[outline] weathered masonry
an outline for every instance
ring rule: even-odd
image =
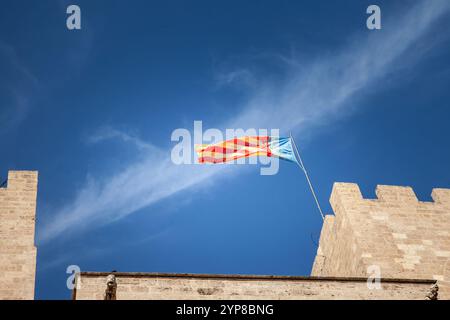
[[[321,235],[320,243],[310,277],[219,275],[174,274],[142,273],[106,273],[84,272],[78,275],[76,280],[80,287],[73,292],[73,299],[293,299],[450,299],[448,282],[450,274],[450,189],[434,189],[432,193],[433,202],[419,202],[411,187],[385,186],[378,186],[376,191],[377,199],[363,199],[358,185],[349,183],[335,183],[330,200],[335,214],[326,216]],[[368,289],[367,278],[372,275],[368,272],[372,266],[379,270],[381,278],[381,289]]]
[[[37,251],[34,243],[35,221],[38,173],[34,171],[10,171],[8,174],[7,187],[0,188],[0,300],[11,299],[34,299],[36,260]]]
[[[433,189],[432,194],[433,202],[419,202],[411,187],[377,186],[377,199],[364,199],[357,184],[335,182],[330,200],[335,215],[327,215],[322,228],[320,243],[310,276],[218,275],[113,272],[114,273],[84,272],[76,275],[76,284],[72,299],[305,299],[450,299],[450,189]],[[0,299],[34,299],[36,261],[36,249],[34,242],[36,203],[38,174],[34,171],[9,171],[6,186],[0,187]],[[377,269],[381,278],[381,289],[368,285],[371,267]]]
[[[326,216],[321,235],[319,247],[312,271],[312,276],[323,276],[344,277],[348,276],[365,277],[369,266],[379,266],[382,278],[421,279],[433,279],[438,281],[440,299],[450,299],[450,189],[433,189],[432,194],[433,202],[420,202],[410,187],[387,186],[379,185],[376,190],[377,199],[363,199],[359,188],[356,184],[335,182],[330,201],[335,214]]]
[[[254,300],[263,299],[267,300],[310,299],[393,299],[424,300],[430,293],[430,287],[436,282],[429,280],[418,280],[388,279],[384,281],[382,290],[369,290],[366,278],[352,278],[277,276],[224,275],[138,273],[114,273],[114,285],[107,286],[107,281],[112,279],[109,273],[83,272],[76,277],[76,283],[80,288],[73,290],[73,299],[86,300],[102,300],[109,297],[120,300],[183,299],[234,299],[238,300],[247,299]]]

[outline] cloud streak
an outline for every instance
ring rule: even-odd
[[[101,128],[93,135],[88,138],[87,141],[90,144],[94,144],[102,142],[106,140],[115,139],[128,143],[131,143],[136,146],[139,150],[144,151],[144,150],[151,151],[159,152],[159,149],[151,144],[144,141],[138,137],[134,135],[118,130],[109,126],[106,126]]]
[[[337,54],[324,56],[311,61],[296,61],[290,64],[291,69],[282,82],[261,84],[255,88],[251,99],[241,108],[242,112],[237,117],[230,119],[221,125],[225,128],[281,128],[299,133],[314,126],[339,117],[352,111],[352,100],[365,91],[383,87],[382,82],[391,72],[410,67],[422,57],[423,52],[408,52],[418,41],[425,41],[425,37],[432,29],[437,21],[450,12],[450,2],[443,0],[422,2],[390,21],[384,22],[382,31],[365,32],[363,37],[357,38]],[[132,163],[124,170],[102,180],[90,178],[78,193],[73,201],[58,211],[53,217],[38,233],[39,241],[44,242],[59,236],[70,230],[74,232],[89,226],[110,223],[182,191],[191,190],[214,175],[216,181],[230,166],[176,166],[170,162],[170,150],[164,150],[153,147],[151,153],[144,148],[140,148],[144,159]],[[112,130],[103,135],[111,138],[115,137],[127,141],[133,141],[127,134]],[[223,78],[226,83],[233,81],[239,73]],[[408,63],[403,63],[405,55],[409,57]],[[147,144],[139,140],[141,146]],[[93,141],[103,140],[94,137]]]
[[[0,89],[0,94],[2,97],[2,105],[0,109],[0,134],[21,122],[26,116],[29,110],[30,104],[30,97],[37,88],[39,83],[36,77],[27,67],[19,57],[14,47],[0,40],[0,70],[2,70],[0,77],[0,81],[3,85]]]
[[[313,61],[309,62],[307,66],[299,61],[290,64],[291,71],[285,82],[281,85],[275,85],[269,84],[258,88],[258,94],[254,95],[244,112],[230,122],[230,124],[247,127],[263,127],[286,128],[301,131],[339,116],[352,110],[347,110],[351,98],[366,89],[373,89],[383,87],[380,82],[391,73],[408,67],[415,61],[419,60],[426,51],[408,52],[419,41],[426,42],[425,37],[437,21],[449,13],[450,2],[437,0],[439,1],[423,1],[408,11],[402,13],[402,17],[396,17],[384,24],[382,31],[366,31],[367,38],[357,38],[343,50],[333,55],[323,56]],[[403,63],[406,55],[410,64]],[[430,46],[436,43],[429,40]]]

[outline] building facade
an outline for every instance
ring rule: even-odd
[[[410,187],[389,186],[379,185],[376,190],[377,199],[363,199],[359,187],[351,183],[335,183],[330,200],[335,215],[327,215],[322,229],[319,247],[312,270],[312,276],[323,276],[344,277],[348,276],[365,277],[378,270],[382,278],[421,279],[429,279],[439,281],[439,294],[442,299],[450,299],[450,189],[433,189],[431,194],[433,202],[420,202]]]
[[[0,300],[9,299],[34,299],[35,283],[36,257],[37,251],[34,243],[35,221],[37,189],[38,175],[36,171],[10,171],[8,174],[7,186],[0,188]]]
[[[330,200],[335,215],[327,215],[323,225],[319,245],[310,276],[220,275],[188,274],[101,272],[82,272],[76,275],[72,299],[313,299],[450,299],[450,189],[433,189],[432,194],[433,202],[419,202],[411,187],[377,186],[377,199],[364,199],[357,184],[335,182]],[[7,186],[0,189],[0,299],[34,299],[36,260],[36,250],[34,238],[37,186],[37,171],[9,171]]]
[[[327,215],[322,229],[320,242],[310,277],[222,275],[204,275],[121,273],[112,274],[89,272],[80,273],[76,279],[80,287],[74,290],[73,299],[103,299],[107,290],[106,279],[114,279],[113,289],[115,298],[120,299],[436,299],[450,299],[448,283],[450,260],[450,189],[433,189],[432,194],[433,202],[419,202],[411,187],[385,186],[378,186],[376,190],[377,199],[363,199],[358,185],[350,183],[335,183],[330,200],[335,215]]]

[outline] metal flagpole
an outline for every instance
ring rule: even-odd
[[[325,218],[316,195],[313,187],[308,174],[298,150],[297,146],[293,137],[291,133],[290,132],[290,136],[295,154],[296,154],[296,159],[297,157],[300,162],[301,163],[297,163],[304,173],[308,183],[313,196],[319,211],[323,220],[325,219]]]

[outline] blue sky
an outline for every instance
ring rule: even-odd
[[[282,162],[278,175],[261,177],[258,165],[226,167],[175,166],[170,162],[171,134],[175,128],[193,129],[193,120],[202,120],[204,128],[279,128],[282,134],[293,131],[325,212],[332,213],[328,200],[334,181],[358,183],[365,197],[373,197],[376,184],[412,185],[420,200],[429,201],[432,187],[450,187],[449,108],[450,60],[449,21],[450,3],[444,0],[410,1],[377,1],[382,13],[382,30],[369,31],[366,27],[368,1],[195,1],[75,1],[82,11],[82,30],[67,31],[65,8],[71,3],[64,1],[2,1],[0,12],[0,176],[5,178],[9,169],[39,170],[36,241],[38,248],[36,295],[37,299],[65,299],[71,297],[66,285],[66,266],[76,264],[86,271],[119,271],[309,275],[314,257],[322,223],[302,173],[292,163]]]

